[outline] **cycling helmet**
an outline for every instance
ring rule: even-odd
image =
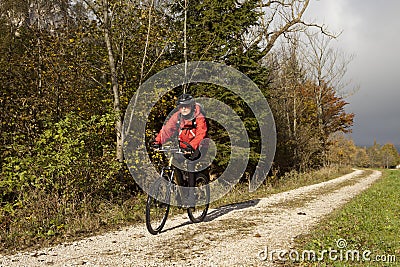
[[[182,95],[178,97],[177,104],[177,106],[184,105],[193,105],[195,104],[195,100],[194,99],[191,95],[187,94],[182,94]]]
[[[195,104],[196,104],[195,100],[191,95],[187,94],[182,94],[182,95],[178,97],[177,104],[178,108],[181,105],[186,105],[191,106],[191,110],[189,114],[185,115],[182,115],[184,119],[188,120],[192,120],[194,118],[195,110]]]

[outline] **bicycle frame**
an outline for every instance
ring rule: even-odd
[[[179,154],[185,154],[180,150],[182,149],[178,149],[167,147],[163,148],[156,150],[160,152],[165,152],[170,153],[167,166],[163,166],[161,170],[160,176],[163,177],[167,170],[172,172],[168,175],[167,174],[168,180],[169,182],[174,183],[174,179],[173,179],[175,172],[175,168],[171,166],[174,164],[172,164],[174,157],[174,153]],[[179,185],[177,181],[175,181],[177,185],[178,184]]]
[[[189,218],[193,223],[197,223],[203,221],[208,209],[208,202],[200,208],[200,206],[195,205],[196,201],[196,195],[193,195],[193,205],[181,204],[184,203],[181,198],[184,193],[184,188],[175,174],[175,171],[180,172],[182,176],[189,176],[187,171],[183,171],[173,166],[174,153],[180,153],[185,154],[179,149],[173,149],[169,147],[165,147],[157,150],[157,151],[170,153],[168,160],[168,165],[161,167],[160,178],[154,182],[151,189],[154,194],[149,194],[146,206],[146,225],[149,232],[154,235],[160,233],[167,219],[171,202],[171,192],[175,191],[177,197],[181,199],[176,201],[179,206],[187,208]],[[208,178],[202,174],[198,174],[195,178],[194,183],[205,184],[209,182]],[[208,200],[210,194],[208,186],[207,189],[203,192]],[[161,192],[163,196],[160,201],[156,196]],[[190,187],[189,192],[189,198],[192,191],[194,193]],[[163,181],[163,179],[167,179],[167,184]],[[159,190],[159,188],[163,188],[165,190]]]

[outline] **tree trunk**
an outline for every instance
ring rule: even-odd
[[[114,56],[110,35],[110,26],[108,8],[108,0],[103,0],[103,12],[104,34],[104,38],[106,45],[108,54],[109,64],[111,75],[111,81],[114,99],[114,106],[113,106],[115,114],[115,120],[116,142],[116,160],[123,162],[123,155],[122,124],[120,102],[119,86],[118,82]]]

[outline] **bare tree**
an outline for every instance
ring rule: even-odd
[[[264,56],[269,53],[281,36],[289,37],[291,33],[302,32],[310,28],[316,28],[324,35],[332,37],[336,37],[336,35],[328,31],[327,27],[323,24],[319,24],[312,22],[305,21],[304,15],[310,3],[310,0],[283,0],[279,1],[271,0],[259,0],[259,10],[262,15],[260,23],[258,27],[253,28],[247,37],[248,41],[248,46],[257,46],[261,48]]]
[[[348,64],[352,58],[345,58],[339,51],[330,48],[329,42],[333,38],[322,35],[308,39],[310,44],[306,46],[304,40],[300,38],[300,34],[296,33],[292,35],[286,44],[282,42],[280,46],[268,58],[274,58],[275,62],[266,62],[270,66],[275,66],[273,73],[273,86],[270,93],[271,98],[270,103],[273,109],[279,131],[280,139],[284,141],[282,145],[286,155],[291,154],[293,158],[292,163],[302,169],[306,169],[312,160],[312,156],[317,156],[316,162],[326,163],[326,152],[329,144],[328,137],[335,132],[347,132],[353,121],[353,114],[346,113],[343,108],[347,103],[338,94],[339,88],[344,88],[343,79],[346,73]]]
[[[333,39],[332,37],[315,33],[306,32],[307,42],[303,43],[302,48],[298,50],[301,51],[300,57],[307,74],[307,79],[315,84],[314,89],[315,96],[314,94],[317,110],[318,126],[322,128],[323,104],[323,100],[327,92],[326,88],[333,88],[337,94],[344,98],[344,89],[351,84],[349,81],[345,81],[344,78],[347,72],[347,67],[354,57],[352,54],[348,56],[340,50],[332,48],[331,43]]]
[[[103,27],[104,41],[106,46],[108,59],[109,69],[111,76],[111,84],[113,95],[113,108],[115,115],[116,146],[116,160],[123,162],[123,149],[122,126],[122,119],[120,99],[120,88],[118,80],[118,74],[116,60],[116,53],[114,47],[112,43],[111,30],[113,26],[112,16],[111,13],[109,0],[102,0],[99,4],[91,0],[83,0],[93,13],[99,22]]]
[[[337,93],[339,93],[344,97],[344,89],[352,83],[344,79],[348,69],[350,62],[354,59],[354,55],[348,55],[339,49],[332,48],[333,37],[316,33],[311,33],[307,31],[305,33],[306,39],[301,50],[302,52],[301,56],[308,74],[308,78],[313,81],[319,86],[325,84],[335,89]],[[347,93],[352,93],[356,88],[355,88]]]
[[[345,77],[349,63],[353,60],[353,55],[347,55],[340,50],[332,48],[333,37],[317,33],[312,33],[305,31],[306,41],[302,43],[301,54],[299,54],[300,59],[303,63],[303,66],[306,71],[307,79],[309,81],[316,109],[316,116],[317,128],[320,134],[323,148],[323,158],[326,158],[325,152],[327,148],[328,142],[327,138],[335,129],[326,126],[332,121],[329,117],[327,109],[331,108],[335,106],[339,108],[336,112],[342,117],[344,128],[337,128],[345,132],[347,127],[352,125],[353,114],[346,114],[341,108],[347,104],[343,100],[345,94],[344,91],[352,82],[346,81]]]
[[[123,161],[123,150],[122,127],[122,118],[120,102],[120,97],[119,84],[117,76],[117,71],[115,61],[113,48],[111,43],[110,30],[112,26],[110,20],[109,13],[108,0],[103,0],[103,19],[104,39],[106,44],[109,62],[109,66],[111,75],[111,84],[114,97],[114,102],[113,106],[115,114],[115,119],[116,141],[116,159],[121,162]]]

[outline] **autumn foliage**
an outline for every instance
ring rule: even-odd
[[[0,5],[0,238],[2,244],[32,245],[23,238],[49,238],[66,235],[70,226],[76,221],[83,232],[108,223],[99,213],[109,211],[107,207],[122,207],[126,202],[139,200],[140,191],[121,160],[121,119],[130,100],[140,85],[155,73],[184,60],[183,1],[119,1],[109,0],[43,1],[1,0]],[[260,10],[260,1],[206,0],[202,1],[189,1],[187,27],[187,59],[220,62],[238,69],[254,81],[266,97],[273,112],[277,130],[277,151],[272,170],[280,174],[293,170],[305,171],[325,165],[352,163],[344,157],[350,152],[341,149],[346,147],[343,140],[331,139],[336,132],[350,132],[354,115],[345,111],[347,103],[332,80],[313,78],[307,60],[295,49],[289,53],[273,49],[282,37],[292,38],[294,32],[303,32],[307,24],[302,17],[310,1],[269,1]],[[194,97],[208,96],[218,99],[232,106],[245,124],[251,143],[249,166],[244,178],[254,171],[261,142],[257,123],[248,106],[230,91],[210,85],[197,85]],[[148,127],[159,128],[175,104],[176,95],[182,93],[178,89],[162,99],[148,120]],[[210,133],[219,143],[220,151],[214,167],[221,170],[229,159],[229,138],[216,122],[210,122]],[[386,146],[359,153],[359,162],[368,162],[361,157],[377,157],[383,165],[392,165],[393,147]],[[87,224],[88,218],[95,218],[95,225]],[[126,216],[126,209],[121,216]]]

